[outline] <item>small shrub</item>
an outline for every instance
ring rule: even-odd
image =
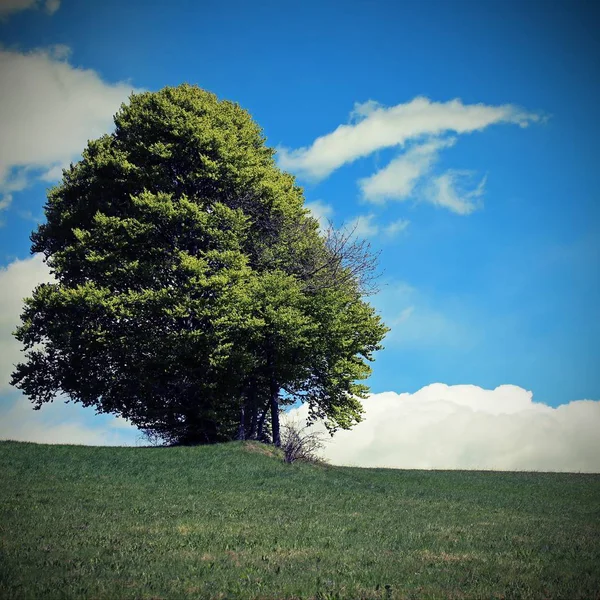
[[[284,453],[284,462],[289,463],[298,461],[307,462],[325,462],[323,458],[319,456],[319,452],[324,449],[324,438],[323,434],[315,431],[308,431],[309,426],[300,426],[295,420],[282,425],[282,441],[281,448]]]

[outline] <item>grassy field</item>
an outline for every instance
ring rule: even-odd
[[[101,448],[0,442],[0,598],[174,598],[581,598],[600,599],[600,475],[386,470],[283,463],[269,448],[244,442],[193,448]]]

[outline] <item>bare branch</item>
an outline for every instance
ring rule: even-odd
[[[325,462],[319,455],[319,452],[323,450],[324,446],[324,439],[321,433],[313,431],[308,431],[308,426],[301,427],[296,421],[286,423],[283,427],[283,433],[282,448],[284,452],[284,458],[285,462],[290,463],[298,461],[307,462]]]
[[[367,296],[375,294],[379,291],[377,280],[380,276],[377,267],[380,253],[372,251],[370,242],[355,235],[356,225],[351,229],[344,228],[336,229],[330,221],[324,235],[325,250],[311,269],[304,273],[304,280],[309,282],[309,288],[314,291],[333,287],[344,286],[350,282],[355,282],[361,296]]]

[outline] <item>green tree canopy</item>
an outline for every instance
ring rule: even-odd
[[[64,171],[62,182],[50,191],[45,208],[46,220],[32,235],[32,252],[43,252],[57,283],[39,285],[26,301],[21,324],[14,335],[25,345],[26,361],[16,366],[12,382],[26,393],[38,409],[59,394],[103,412],[123,415],[139,427],[172,443],[204,443],[241,437],[261,438],[270,427],[276,445],[279,441],[279,406],[299,400],[309,404],[311,419],[323,418],[331,431],[358,422],[367,387],[356,382],[370,375],[369,363],[388,329],[361,296],[374,264],[365,247],[333,232],[324,237],[303,205],[303,194],[292,176],[279,170],[260,130],[245,110],[191,85],[134,95],[115,117],[115,132],[88,143],[81,160]]]

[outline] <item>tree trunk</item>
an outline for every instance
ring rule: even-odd
[[[259,441],[263,441],[264,435],[264,426],[267,414],[268,414],[270,405],[270,397],[265,404],[258,419],[255,439]]]
[[[245,440],[246,438],[245,425],[245,408],[243,403],[240,409],[240,421],[237,438],[239,440]]]
[[[277,447],[281,447],[279,412],[279,405],[278,401],[279,395],[279,386],[276,381],[273,357],[273,352],[272,341],[270,338],[267,348],[267,365],[269,381],[270,406],[271,410],[271,419],[273,444]]]
[[[247,396],[247,405],[250,409],[249,430],[247,433],[247,439],[256,439],[258,416],[256,380],[252,379],[248,387]]]
[[[248,434],[248,439],[256,439],[257,435],[258,413],[258,406],[253,406],[250,426],[250,430]]]
[[[279,387],[273,377],[270,377],[270,404],[271,410],[272,430],[273,444],[277,447],[281,446],[279,411],[279,405],[278,401],[279,395]]]

